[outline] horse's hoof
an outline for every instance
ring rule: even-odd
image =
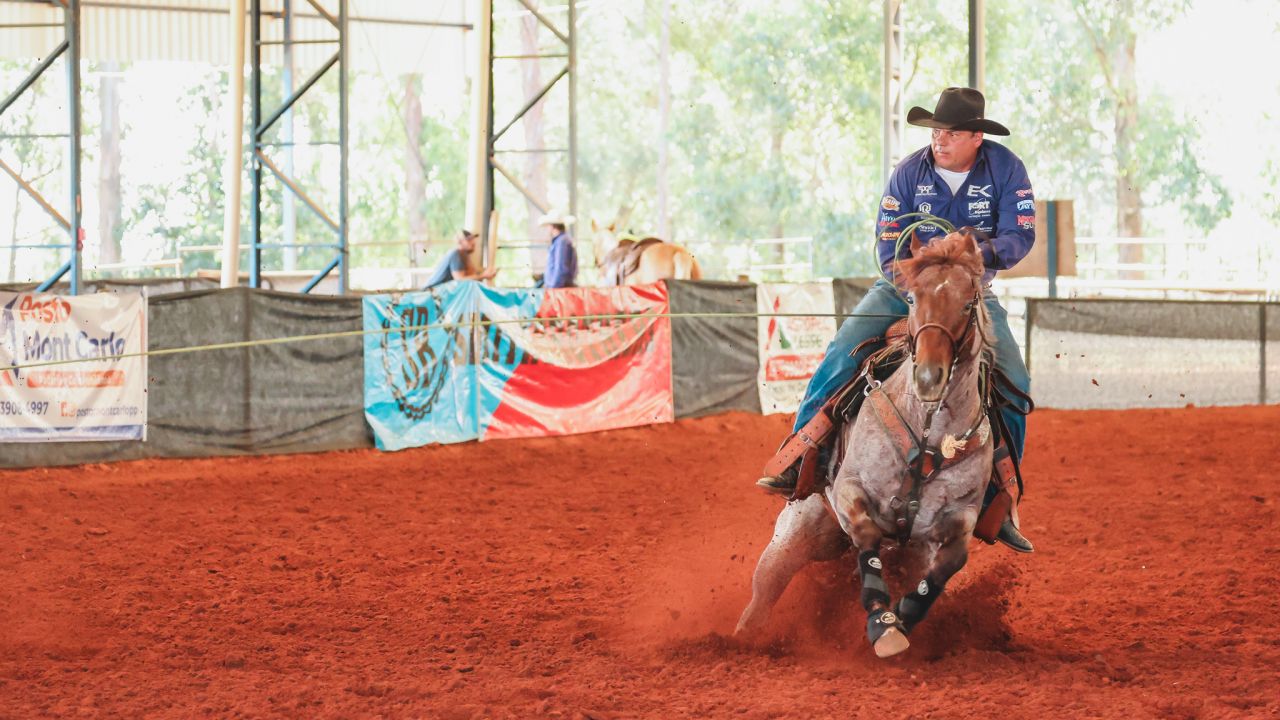
[[[873,647],[876,655],[880,658],[887,658],[901,653],[909,648],[909,641],[906,635],[897,629],[892,627],[887,629],[883,635],[875,642]]]
[[[905,651],[909,646],[909,642],[898,616],[891,610],[885,609],[868,616],[867,635],[877,656],[881,658],[891,657]]]

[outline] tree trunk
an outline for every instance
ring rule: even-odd
[[[99,178],[99,204],[98,235],[100,242],[98,264],[112,264],[121,262],[120,236],[122,223],[120,166],[121,160],[120,146],[122,134],[120,123],[120,99],[119,86],[121,82],[118,64],[108,62],[104,65],[100,78],[99,92],[101,116]]]
[[[669,207],[668,165],[669,161],[668,139],[671,101],[670,82],[670,0],[663,0],[660,38],[659,125],[657,181],[658,217],[657,233],[659,237],[673,241],[669,223],[670,212]]]
[[[548,180],[545,154],[538,152],[526,153],[524,184],[533,196],[548,202]],[[538,102],[522,118],[526,149],[533,151],[545,149],[544,102]],[[538,31],[540,23],[531,13],[522,18],[520,30],[522,55],[538,55]],[[530,58],[521,61],[523,76],[523,93],[525,97],[532,97],[542,89],[540,59]],[[526,200],[528,237],[540,240],[537,220],[542,213],[533,203]],[[548,248],[536,245],[531,251],[532,272],[536,275],[544,272]],[[531,3],[536,7],[538,2]]]
[[[1138,238],[1143,236],[1142,208],[1142,188],[1139,180],[1136,153],[1138,125],[1138,97],[1135,56],[1136,50],[1136,36],[1132,27],[1132,2],[1125,0],[1119,8],[1124,17],[1116,20],[1116,36],[1112,45],[1112,66],[1116,92],[1115,131],[1117,232],[1120,237]],[[1142,263],[1144,255],[1141,245],[1121,245],[1118,252],[1120,263]],[[1141,279],[1145,274],[1141,271],[1127,271],[1121,274],[1123,279]]]
[[[410,260],[410,267],[417,267],[424,258],[428,247],[428,235],[426,205],[426,182],[425,161],[421,154],[421,135],[423,118],[421,100],[421,75],[407,73],[404,77],[404,91],[402,107],[403,122],[405,129],[405,157],[404,161],[405,181],[404,206],[407,218]]]
[[[780,174],[783,167],[783,145],[785,133],[785,128],[780,125],[773,129],[769,165],[772,173]],[[775,222],[772,230],[773,238],[781,238],[785,236],[785,226],[782,210],[783,200],[779,186],[778,178],[775,176],[772,208]],[[776,258],[774,263],[781,264],[786,263],[786,245],[777,243],[775,252]],[[786,270],[782,269],[777,272],[783,280],[788,279]]]

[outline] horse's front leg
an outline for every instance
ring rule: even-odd
[[[880,551],[882,532],[869,515],[866,496],[859,491],[846,494],[847,502],[838,503],[841,508],[841,522],[859,549],[858,562],[861,590],[861,602],[868,614],[867,627],[867,636],[877,656],[883,658],[898,654],[906,650],[909,646],[905,630],[892,610],[889,589],[883,578]]]
[[[942,593],[948,580],[967,563],[969,534],[962,533],[937,546],[929,563],[925,577],[919,581],[914,590],[900,599],[897,608],[897,615],[907,633],[911,632],[926,616],[931,606]]]

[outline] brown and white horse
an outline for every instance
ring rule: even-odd
[[[666,279],[699,280],[703,275],[695,257],[690,251],[682,246],[651,237],[640,239],[620,237],[619,229],[630,214],[630,209],[624,208],[615,220],[602,227],[592,220],[593,239],[597,266],[601,271],[601,285],[627,285],[646,284]]]

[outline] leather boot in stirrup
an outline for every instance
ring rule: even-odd
[[[1014,524],[1011,518],[1006,517],[1001,526],[997,535],[996,539],[1013,550],[1022,553],[1030,553],[1034,552],[1034,546],[1020,531]]]
[[[799,474],[798,465],[792,465],[778,475],[766,476],[757,480],[756,485],[768,493],[781,495],[789,497],[795,492]]]

